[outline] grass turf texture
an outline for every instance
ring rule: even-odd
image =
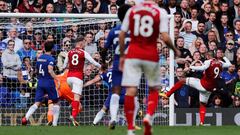
[[[117,126],[115,130],[109,130],[107,127],[103,126],[82,126],[76,127],[60,126],[56,127],[38,126],[26,126],[28,127],[20,126],[0,126],[0,135],[126,135],[126,127],[121,127]],[[210,126],[200,127],[198,126],[180,127],[156,126],[154,126],[154,135],[239,135],[240,133],[240,127],[236,126]],[[141,135],[143,134],[143,130],[141,130],[136,132],[136,135]]]

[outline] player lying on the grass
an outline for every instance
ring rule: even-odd
[[[58,89],[57,89],[59,97],[59,99],[66,100],[71,104],[74,99],[74,94],[73,94],[71,89],[67,83],[67,78],[68,70],[67,68],[64,72],[56,77],[60,83],[60,86],[57,85],[59,85],[57,81],[55,81],[55,85],[56,85]],[[49,104],[48,114],[46,115],[48,115],[47,120],[48,118],[48,125],[51,125],[53,119],[53,115],[52,104]],[[72,123],[74,126],[78,126],[80,124],[76,121]],[[80,102],[79,109],[81,113],[82,107]]]
[[[102,66],[90,56],[90,54],[83,50],[85,45],[85,41],[84,38],[78,38],[76,41],[75,48],[74,48],[68,52],[68,56],[65,58],[64,65],[63,67],[66,68],[68,64],[68,67],[69,71],[67,77],[67,82],[71,88],[74,95],[74,99],[71,104],[72,106],[72,114],[69,119],[71,120],[74,125],[74,122],[77,126],[76,119],[76,118],[79,112],[80,112],[79,108],[80,104],[80,99],[82,95],[83,79],[83,70],[85,62],[85,60],[87,60],[94,65],[99,68]]]
[[[50,103],[54,104],[52,106],[53,117],[53,121],[52,125],[55,126],[57,126],[57,122],[59,114],[60,107],[58,104],[58,94],[55,86],[54,79],[58,81],[56,82],[59,82],[57,78],[56,79],[56,74],[54,73],[53,68],[55,64],[55,60],[54,59],[51,55],[51,52],[53,47],[53,43],[51,42],[46,42],[44,46],[45,52],[46,53],[42,55],[37,59],[36,66],[37,71],[38,75],[37,77],[38,81],[37,90],[36,88],[35,102],[29,109],[25,116],[25,117],[22,118],[22,125],[27,125],[27,121],[28,121],[30,116],[34,113],[41,104],[44,98],[44,96],[47,92],[49,98],[52,102]]]
[[[205,116],[206,110],[206,105],[208,101],[209,97],[214,89],[214,88],[218,88],[218,82],[222,69],[225,68],[229,67],[231,64],[229,60],[225,57],[223,58],[225,62],[219,60],[214,57],[214,52],[210,51],[206,53],[206,56],[207,60],[200,66],[191,66],[196,63],[194,62],[190,67],[190,69],[197,71],[204,71],[204,74],[202,78],[200,79],[192,77],[190,77],[184,78],[176,83],[168,92],[164,93],[160,93],[160,96],[167,98],[171,96],[174,92],[178,90],[185,84],[198,90],[200,95],[199,94],[200,106],[199,110],[200,118],[200,125],[203,125],[204,123]],[[196,62],[201,62],[199,61],[198,61]]]
[[[108,71],[102,71],[104,72],[99,75],[96,75],[93,79],[85,83],[83,87],[87,87],[87,86],[91,85],[100,81],[105,81],[108,85],[108,95],[102,108],[97,114],[94,119],[93,124],[94,125],[96,125],[102,118],[109,109],[110,105],[110,100],[112,96],[112,69],[108,69]],[[121,90],[119,103],[123,105],[124,103],[124,98],[126,90],[124,88]],[[136,118],[138,111],[139,107],[139,103],[137,97],[135,97],[135,105],[136,103],[134,114],[134,119],[136,119]],[[140,129],[139,127],[134,124],[136,129]],[[135,120],[133,121],[135,122]]]

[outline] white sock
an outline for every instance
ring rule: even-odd
[[[135,125],[136,117],[139,109],[140,107],[138,100],[138,97],[135,96],[134,101],[135,105],[134,114],[134,118],[133,116],[134,120],[133,123],[134,121],[134,127]]]
[[[110,109],[111,123],[113,121],[117,121],[117,115],[119,107],[119,103],[120,97],[119,95],[114,93],[115,94],[112,94],[110,101]]]
[[[25,116],[27,120],[28,120],[31,115],[35,112],[38,107],[36,104],[33,104],[29,109]]]
[[[60,106],[58,104],[54,104],[53,107],[53,126],[57,126],[57,124],[59,116],[60,110]]]
[[[101,109],[97,114],[94,119],[93,124],[97,124],[102,118],[105,114],[105,113],[106,112]]]

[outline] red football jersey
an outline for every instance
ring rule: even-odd
[[[76,77],[82,80],[83,78],[83,71],[84,67],[85,55],[83,50],[81,49],[73,49],[69,51],[68,56],[68,62],[69,68],[68,77]]]
[[[205,71],[203,77],[201,80],[201,83],[204,88],[209,91],[212,91],[215,87],[216,89],[217,84],[217,80],[220,76],[220,74],[222,70],[222,63],[219,61],[215,59],[213,59],[210,61],[210,65]]]
[[[159,60],[159,56],[157,50],[157,40],[159,37],[160,32],[167,32],[168,30],[168,20],[166,11],[163,9],[159,8],[157,4],[153,2],[148,1],[146,1],[133,7],[129,10],[124,19],[121,29],[122,30],[126,32],[129,30],[130,32],[130,37],[131,39],[127,53],[126,58],[135,58],[139,59],[152,61],[156,62]]]

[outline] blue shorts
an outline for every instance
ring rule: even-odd
[[[108,111],[110,107],[110,101],[112,94],[109,94],[105,101],[104,105],[107,109]],[[120,97],[119,104],[123,105],[124,104],[124,100],[125,94],[121,94]]]
[[[113,88],[115,86],[121,86],[122,78],[122,72],[118,70],[113,70],[112,73],[112,84]]]
[[[44,95],[47,94],[48,94],[48,99],[53,101],[54,103],[58,102],[58,93],[56,89],[55,84],[53,80],[39,80],[38,83],[36,91],[35,100],[35,102],[42,102],[44,99]]]

